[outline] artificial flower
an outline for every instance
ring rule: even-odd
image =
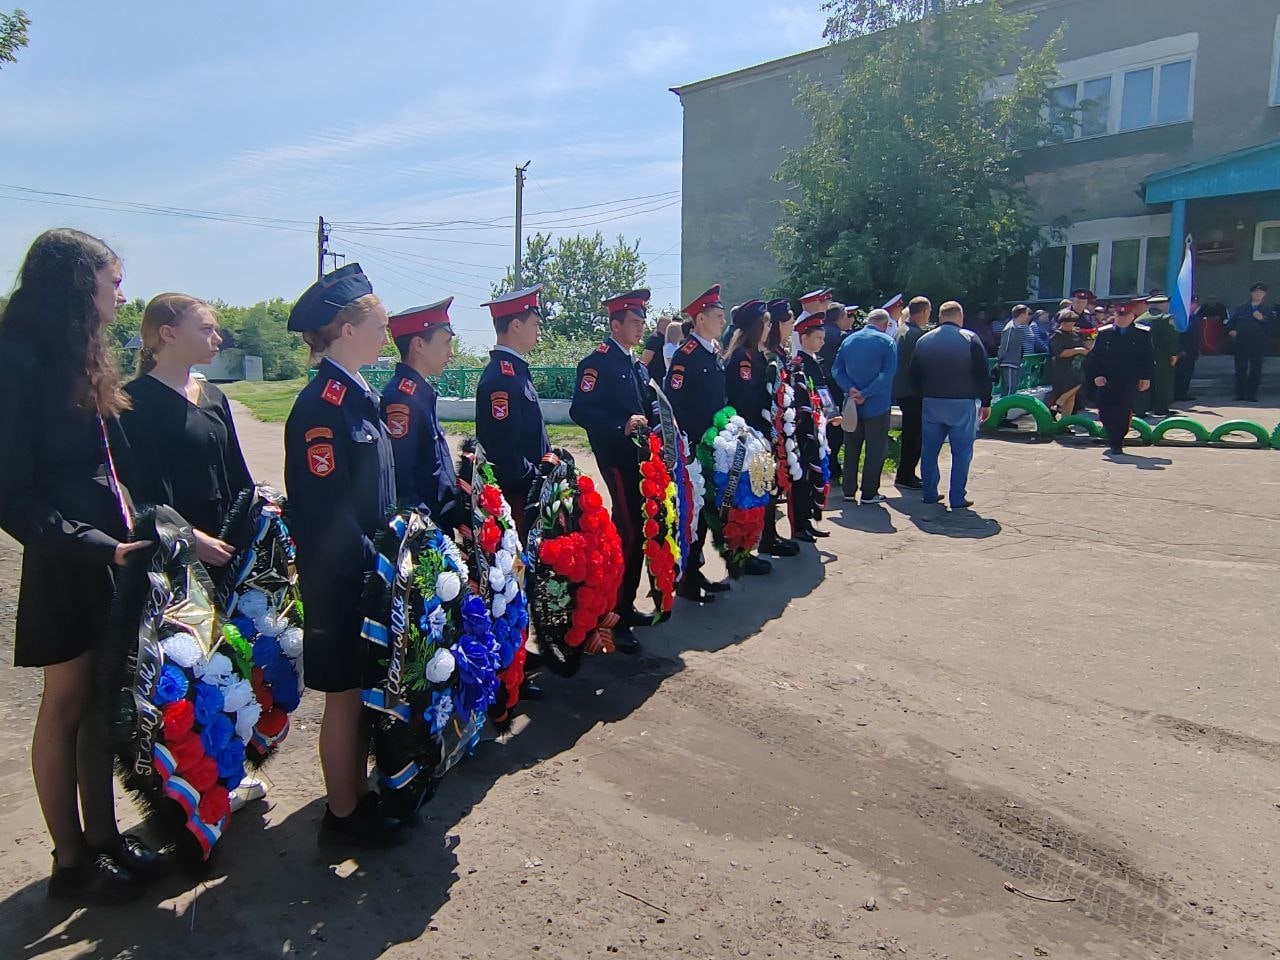
[[[219,785],[213,785],[203,792],[197,809],[197,813],[201,821],[212,826],[220,824],[230,813],[229,797],[227,789]]]
[[[302,629],[295,626],[291,626],[280,634],[277,639],[285,656],[291,659],[296,659],[302,655],[304,646],[304,633]]]
[[[162,708],[185,697],[189,686],[187,677],[183,670],[174,664],[166,664],[162,669],[156,685],[154,700],[155,705]]]
[[[162,720],[165,740],[171,743],[189,735],[192,731],[195,720],[194,706],[190,701],[183,699],[170,704],[163,709]]]
[[[438,649],[428,662],[424,671],[426,680],[430,683],[437,684],[446,682],[453,676],[455,669],[455,663],[453,655],[448,649]]]
[[[208,725],[223,712],[224,700],[222,693],[217,687],[199,680],[195,685],[195,696],[194,705],[195,719],[202,727]]]
[[[236,605],[236,612],[252,621],[267,614],[270,608],[269,600],[266,594],[260,590],[252,589],[241,594]]]
[[[236,737],[245,742],[251,741],[255,726],[258,722],[262,712],[262,706],[257,702],[253,702],[236,711],[235,730]]]
[[[179,631],[172,634],[161,642],[161,647],[166,659],[172,661],[185,669],[193,669],[202,657],[202,652],[198,642],[195,637],[185,632]]]

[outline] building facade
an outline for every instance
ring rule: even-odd
[[[1061,25],[1065,42],[1053,98],[1064,108],[1078,108],[1078,120],[1059,129],[1060,140],[1025,155],[1026,183],[1040,206],[1046,240],[1028,289],[1004,291],[1008,298],[1054,301],[1077,287],[1088,287],[1104,298],[1127,299],[1155,288],[1172,289],[1188,233],[1194,244],[1195,286],[1203,301],[1241,302],[1252,282],[1262,279],[1280,293],[1280,5],[1274,0],[1143,0],[1025,0],[1035,19],[1027,34],[1028,45],[1041,46]],[[675,88],[684,110],[682,289],[687,299],[719,280],[728,299],[741,300],[776,282],[781,272],[767,250],[787,188],[772,179],[788,147],[802,146],[808,135],[808,121],[793,100],[805,81],[833,83],[858,47],[857,40],[798,54]]]

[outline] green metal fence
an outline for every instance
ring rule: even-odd
[[[1024,356],[1022,363],[1021,372],[1018,387],[1019,392],[1032,390],[1038,387],[1048,385],[1051,381],[1051,369],[1050,358],[1048,354],[1032,354]],[[1001,384],[997,374],[997,360],[989,357],[988,364],[995,388],[994,395],[1000,396]]]

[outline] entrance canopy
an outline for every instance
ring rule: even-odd
[[[1280,190],[1280,139],[1268,143],[1243,149],[1201,162],[1182,166],[1151,175],[1141,182],[1142,196],[1147,205],[1189,200],[1230,196]]]

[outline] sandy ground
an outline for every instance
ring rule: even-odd
[[[48,848],[27,772],[27,741],[40,687],[36,674],[0,666],[0,957],[582,958],[587,957],[1280,957],[1280,666],[1277,656],[1280,560],[1280,452],[1150,447],[1119,463],[1105,462],[1098,447],[1004,439],[980,441],[971,482],[974,510],[952,514],[891,490],[884,506],[833,505],[830,538],[701,609],[679,600],[675,618],[643,634],[645,656],[597,658],[572,680],[543,679],[549,697],[451,774],[408,847],[337,863],[314,846],[322,793],[315,755],[317,697],[309,697],[271,774],[270,798],[237,815],[207,878],[168,880],[139,904],[106,912],[70,911],[45,900]],[[256,424],[240,409],[240,431],[257,477],[279,477],[281,427]],[[16,596],[17,548],[0,539],[0,634],[9,634]],[[1250,407],[1246,415],[1274,426],[1280,410]]]

